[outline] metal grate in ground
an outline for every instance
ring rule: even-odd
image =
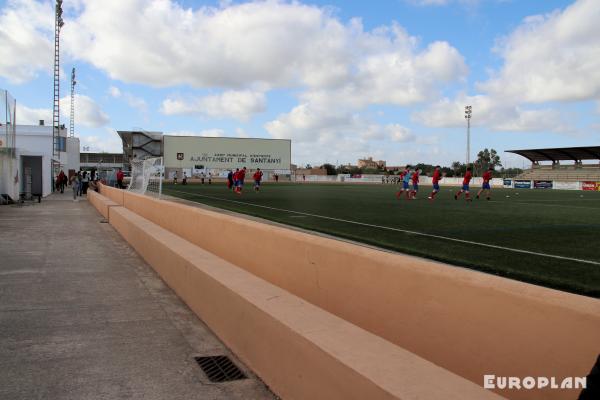
[[[207,357],[195,357],[196,361],[207,376],[211,382],[224,382],[243,379],[247,378],[245,374],[226,356],[211,356]]]

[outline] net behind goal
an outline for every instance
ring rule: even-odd
[[[160,197],[162,193],[162,183],[164,174],[163,157],[149,158],[148,159],[131,161],[131,179],[128,190],[133,192]]]

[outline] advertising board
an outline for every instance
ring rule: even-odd
[[[578,190],[580,189],[579,182],[566,182],[554,181],[553,184],[553,189],[566,190]]]
[[[513,187],[513,180],[511,179],[504,179],[503,181],[503,185],[505,188],[509,188]]]
[[[525,189],[531,189],[532,185],[531,181],[529,180],[515,180],[514,183],[514,188]]]
[[[587,181],[583,181],[585,182],[582,182],[582,190],[587,191],[596,191],[600,190],[600,182]]]
[[[534,183],[534,188],[539,189],[552,189],[553,187],[553,181],[541,180],[535,180]]]

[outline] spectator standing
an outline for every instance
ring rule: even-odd
[[[83,172],[81,183],[82,185],[82,194],[87,194],[87,190],[89,186],[89,179],[88,172],[86,171]]]
[[[234,175],[232,170],[229,170],[227,177],[227,183],[228,189],[232,189],[234,186],[234,182],[233,175]]]
[[[66,177],[63,170],[61,170],[58,176],[58,185],[61,193],[64,193],[65,179]]]
[[[123,189],[124,187],[123,183],[124,175],[124,174],[121,168],[119,168],[116,175],[117,183],[118,188]]]
[[[73,194],[73,200],[76,201],[77,201],[77,196],[79,193],[80,185],[79,176],[78,174],[74,174],[71,178],[70,181],[72,186]]]

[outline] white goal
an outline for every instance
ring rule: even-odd
[[[164,176],[164,172],[163,157],[157,157],[155,158],[149,158],[142,160],[137,160],[131,161],[131,179],[129,185],[128,190],[133,192],[160,197],[162,194],[162,184]]]

